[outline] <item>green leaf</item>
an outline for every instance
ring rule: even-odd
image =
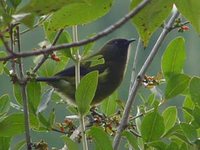
[[[85,3],[74,3],[73,5],[69,5],[65,7],[63,7],[58,11],[51,16],[49,23],[48,30],[53,31],[66,27],[74,25],[80,25],[88,23],[97,19],[101,17],[107,13],[110,9],[112,5],[113,0],[87,0],[87,2]]]
[[[193,77],[190,82],[189,89],[192,100],[194,103],[198,103],[199,106],[200,104],[200,91],[199,93],[200,89],[200,78],[196,77]]]
[[[0,75],[3,73],[5,64],[4,62],[0,62]],[[0,51],[0,58],[2,58],[6,56],[6,53],[4,51]]]
[[[193,116],[196,123],[198,123],[199,126],[200,124],[200,118],[199,120],[200,116],[200,107],[199,106],[195,106],[195,107],[192,112],[192,116]]]
[[[8,95],[4,95],[0,97],[0,118],[6,114],[7,114],[8,110],[9,112],[10,107],[10,103],[9,96]]]
[[[102,112],[108,116],[109,116],[115,113],[117,108],[117,104],[116,100],[118,99],[118,92],[117,91],[115,92],[110,96],[103,101],[101,105],[101,108]]]
[[[90,67],[92,67],[106,63],[105,62],[105,61],[102,55],[99,55],[95,56],[91,57],[93,58],[86,60],[90,62],[91,62]]]
[[[33,114],[36,114],[37,109],[39,104],[41,100],[41,88],[40,83],[39,83],[35,81],[32,81],[28,83],[27,88],[27,92],[29,103],[30,112],[31,110]]]
[[[135,24],[136,28],[139,33],[140,37],[141,37],[145,47],[146,47],[153,33],[162,25],[169,15],[173,5],[173,0],[151,0],[151,2],[138,13],[132,20],[133,24]],[[131,9],[132,9],[138,6],[138,4],[142,1],[140,0],[133,0],[131,4]]]
[[[21,22],[29,28],[32,28],[34,25],[35,19],[35,15],[33,14],[26,16],[23,18],[19,20]]]
[[[65,1],[61,0],[57,0],[56,2],[56,4],[54,0],[31,0],[31,1],[19,10],[18,13],[34,13],[38,15],[44,15],[49,13],[54,12],[62,8],[62,7],[70,5],[74,3],[84,3],[84,0],[69,0]]]
[[[144,141],[149,142],[154,141],[159,139],[164,132],[165,130],[164,124],[164,120],[162,116],[157,112],[152,112],[148,114],[144,117],[144,118],[141,125],[141,135],[144,140]]]
[[[162,136],[163,137],[169,137],[176,134],[176,133],[180,133],[180,130],[182,133],[182,131],[179,124],[175,124],[169,131]]]
[[[55,114],[55,110],[53,109],[50,114],[49,117],[48,121],[51,128],[52,126],[53,128],[53,126],[55,122],[55,116],[56,118]]]
[[[21,141],[16,144],[15,143],[14,150],[21,150],[25,147],[26,143],[26,140],[23,140]]]
[[[191,144],[188,142],[188,140],[185,136],[183,132],[184,131],[179,131],[175,133],[174,132],[174,136],[183,141],[187,143],[187,144]]]
[[[183,108],[183,113],[184,121],[187,123],[189,123],[193,121],[193,118],[191,114],[190,116],[190,112],[189,114],[187,110]],[[191,111],[192,111],[192,110],[191,109]]]
[[[182,1],[178,0],[175,0],[175,3],[177,7],[180,12],[185,18],[189,20],[192,25],[196,30],[199,34],[200,32],[200,24],[199,20],[200,16],[200,11],[199,7],[200,5],[200,1],[198,0],[180,0]]]
[[[19,84],[18,83],[14,83],[13,86],[13,91],[15,99],[18,103],[18,104],[22,105],[23,103],[21,92],[21,88]]]
[[[96,146],[96,149],[101,150],[113,150],[111,141],[110,140],[108,135],[107,134],[102,128],[98,127],[92,127],[88,133],[90,135],[94,138]]]
[[[149,95],[147,102],[148,106],[154,106],[155,105],[156,95],[153,93]]]
[[[45,92],[44,93],[42,96],[42,100],[39,106],[38,105],[37,114],[43,111],[47,108],[48,104],[51,99],[52,95],[54,91],[54,89],[49,89]]]
[[[23,133],[25,131],[24,126],[25,128],[24,123],[24,114],[20,113],[14,113],[16,114],[12,114],[7,117],[2,121],[0,123],[0,137],[7,137],[11,136],[10,137]],[[38,122],[36,118],[32,115],[30,115],[30,122],[31,128],[37,128],[38,126]]]
[[[79,113],[82,115],[86,114],[89,111],[90,105],[95,95],[96,90],[98,82],[98,71],[94,71],[90,73],[89,73],[81,79],[80,84],[79,84],[75,94],[76,103],[78,107]]]
[[[44,117],[42,113],[38,113],[38,118],[40,122],[43,126],[45,126],[46,129],[49,129],[51,127],[50,124],[51,123],[47,120],[48,119]]]
[[[184,142],[183,142],[180,147],[179,150],[189,150],[186,143]]]
[[[148,145],[153,147],[157,149],[155,150],[162,150],[166,148],[167,146],[167,144],[160,140],[158,140],[148,143]]]
[[[190,96],[187,96],[187,98],[186,96],[183,104],[183,107],[187,108],[194,109],[195,106]]]
[[[183,110],[184,110],[191,115],[193,115],[193,109],[188,108],[184,107],[183,106]]]
[[[0,149],[3,150],[9,150],[10,147],[11,137],[0,137]]]
[[[92,50],[93,46],[94,48],[95,42],[90,42],[92,43],[86,44],[83,48],[83,52],[82,56],[86,56],[90,54]],[[93,34],[92,34],[93,36],[95,35]],[[91,37],[91,36],[90,35],[90,37]]]
[[[173,141],[166,147],[166,149],[164,150],[179,150],[179,147],[177,143]]]
[[[195,128],[193,126],[186,123],[182,123],[180,124],[182,131],[183,129],[184,134],[190,143],[194,143],[197,139],[197,132]]]
[[[67,136],[63,135],[65,136],[61,136],[61,137],[64,141],[67,146],[68,149],[71,150],[78,150],[78,144],[71,139]]]
[[[184,40],[182,37],[177,37],[177,38],[170,42],[165,51],[162,57],[161,64],[162,62],[162,70],[164,75],[167,80],[169,79],[171,75],[176,74],[178,74],[182,72],[184,65],[186,57],[185,41]]]
[[[172,98],[178,95],[179,94],[181,94],[189,85],[190,77],[186,76],[188,75],[182,74],[178,74],[171,76],[167,82],[167,85],[165,91],[165,98],[168,99]]]
[[[0,19],[4,21],[1,21],[1,25],[0,28],[3,28],[1,29],[5,28],[6,24],[12,23],[10,22],[13,20],[13,16],[12,18],[11,14],[9,14],[4,11],[0,13],[2,14],[1,15],[2,19]]]
[[[175,106],[170,106],[172,107],[168,107],[167,110],[166,108],[162,115],[164,120],[165,128],[165,133],[171,129],[175,124],[177,119],[177,110]]]
[[[134,150],[139,150],[138,143],[137,144],[137,139],[132,133],[127,131],[123,131],[122,136],[126,137],[126,139],[127,139],[129,144],[131,145]]]
[[[192,113],[195,106],[193,102],[194,101],[192,101],[190,96],[187,96],[184,101],[183,105],[182,109],[183,107],[183,115],[186,122],[189,123],[193,120]],[[189,111],[191,112],[188,112]]]
[[[23,0],[7,0],[6,2],[10,8],[11,7],[16,8],[21,2]]]

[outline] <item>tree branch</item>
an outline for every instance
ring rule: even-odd
[[[135,52],[133,63],[132,67],[131,82],[129,88],[129,95],[131,92],[131,90],[136,77],[136,68],[138,61],[138,55],[140,47],[142,40],[141,42],[141,38],[139,38],[138,41],[137,46]]]
[[[10,51],[12,52],[11,55],[15,50],[15,37],[13,32],[14,26],[12,23],[9,27],[10,41]],[[16,64],[14,60],[11,62],[11,67],[13,71],[13,74],[16,74]],[[9,48],[7,44],[7,48],[8,50],[6,51],[9,51]],[[5,42],[4,45],[6,44]]]
[[[30,133],[30,124],[29,117],[28,102],[26,90],[26,84],[27,86],[26,78],[24,76],[23,66],[21,58],[19,58],[19,82],[21,89],[22,96],[23,102],[23,106],[24,118],[25,130],[26,138],[27,150],[31,150],[32,149]],[[20,53],[21,49],[20,42],[19,28],[17,25],[17,40],[18,50]]]
[[[138,90],[140,86],[144,76],[148,68],[153,60],[159,49],[165,38],[170,31],[173,26],[173,24],[175,20],[179,15],[178,10],[174,11],[172,16],[168,22],[165,26],[163,30],[150,53],[148,57],[142,67],[137,76],[137,78],[134,83],[132,87],[130,96],[128,98],[123,114],[122,119],[118,128],[116,135],[114,139],[113,146],[114,150],[116,150],[118,149],[121,138],[121,135],[126,126],[127,125],[130,112],[131,108],[136,96]]]
[[[40,49],[32,51],[20,53],[15,53],[17,54],[10,55],[6,57],[0,58],[0,61],[6,61],[10,59],[22,57],[36,56],[37,55],[50,53],[51,52],[60,50],[66,48],[76,47],[84,45],[97,40],[111,33],[123,25],[134,16],[140,12],[140,10],[144,8],[151,0],[143,0],[138,6],[129,13],[122,18],[114,24],[110,26],[104,30],[100,32],[96,35],[90,38],[83,40],[82,40],[78,42],[71,43],[58,45],[57,46],[53,46],[49,48]]]

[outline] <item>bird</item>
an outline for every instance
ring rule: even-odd
[[[80,66],[80,76],[81,78],[85,76],[87,74],[93,71],[97,71],[99,72],[97,89],[96,90],[94,97],[90,105],[95,106],[99,104],[106,98],[112,94],[120,85],[123,79],[125,72],[129,55],[129,44],[136,40],[134,39],[129,39],[120,38],[116,39],[113,39],[108,42],[96,53],[82,60]],[[75,66],[71,66],[71,67],[65,69],[55,74],[54,76],[50,77],[37,77],[36,80],[38,82],[45,82],[54,88],[55,90],[62,99],[66,101],[71,105],[76,106],[75,93],[76,89],[75,80]],[[96,65],[92,65],[92,62],[93,58],[98,58],[98,60],[103,59],[103,63],[100,63]]]

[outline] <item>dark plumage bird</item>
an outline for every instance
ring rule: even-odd
[[[132,41],[136,41],[133,39],[129,40],[125,39],[113,39],[104,45],[100,51],[93,55],[82,61],[80,67],[80,75],[81,77],[85,76],[89,72],[97,70],[99,72],[98,83],[97,89],[93,100],[92,101],[91,105],[95,105],[99,103],[104,99],[113,93],[119,86],[123,79],[126,66],[128,58],[129,45]],[[67,68],[64,70],[59,72],[52,77],[39,77],[35,80],[38,81],[46,82],[54,88],[62,98],[71,104],[76,105],[75,100],[75,67],[74,66]],[[104,63],[102,64],[92,65],[92,59],[96,57],[98,57],[98,59],[104,59]]]

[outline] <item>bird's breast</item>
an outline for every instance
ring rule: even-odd
[[[121,64],[112,64],[114,63],[108,65],[118,65],[117,67],[115,66],[109,66],[107,70],[99,75],[99,78],[98,83],[99,81],[97,88],[94,99],[92,103],[92,104],[96,104],[100,102],[104,99],[110,95],[118,88],[121,83],[123,78],[124,72],[125,67]]]

